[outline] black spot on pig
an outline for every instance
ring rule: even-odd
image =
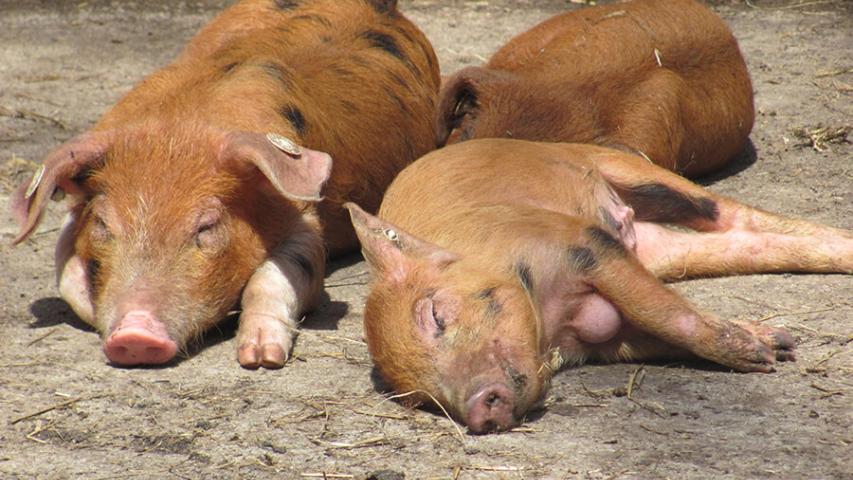
[[[636,218],[641,221],[648,221],[666,223],[673,223],[687,221],[695,219],[704,219],[715,221],[719,216],[719,211],[716,202],[708,198],[694,197],[659,183],[636,185],[625,188],[619,188],[620,194],[634,209]]]
[[[568,259],[571,267],[574,271],[581,272],[586,272],[598,267],[598,262],[593,252],[590,248],[577,246],[573,246],[568,248]]]
[[[593,244],[602,251],[624,254],[625,250],[623,244],[618,239],[602,228],[598,226],[593,226],[586,229],[588,235]]]
[[[384,14],[396,14],[397,0],[367,0],[367,3],[371,5],[377,12]]]
[[[273,3],[276,8],[283,10],[290,10],[295,8],[299,6],[300,1],[296,0],[274,0]]]
[[[373,48],[378,48],[395,57],[403,61],[408,63],[408,59],[401,50],[395,39],[391,36],[387,34],[371,30],[362,33],[362,37],[368,40]]]
[[[306,122],[303,114],[300,109],[299,109],[293,105],[284,106],[281,111],[282,116],[291,123],[296,132],[299,136],[303,136],[306,128]]]
[[[303,255],[296,253],[290,252],[285,255],[290,262],[299,267],[302,272],[307,279],[312,279],[315,274],[315,270],[313,265],[311,261]]]

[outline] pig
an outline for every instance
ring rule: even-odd
[[[562,13],[519,35],[497,51],[485,66],[466,67],[444,81],[436,114],[437,146],[477,138],[511,138],[539,141],[589,143],[625,150],[642,156],[660,166],[689,177],[702,176],[730,164],[745,147],[754,121],[753,94],[749,74],[735,38],[722,20],[704,6],[692,0],[633,0]]]
[[[201,30],[173,63],[145,78],[94,125],[47,156],[37,174],[13,193],[12,212],[22,228],[13,243],[20,243],[34,231],[50,197],[65,196],[70,209],[55,246],[58,290],[78,316],[101,332],[103,351],[111,365],[124,366],[165,364],[187,351],[187,344],[218,323],[238,304],[241,310],[236,338],[239,364],[247,368],[279,368],[287,361],[299,320],[320,301],[325,258],[353,250],[359,245],[342,203],[354,200],[375,211],[389,182],[404,166],[434,147],[433,117],[440,79],[436,57],[423,33],[399,12],[395,0],[243,0],[228,8]]]
[[[527,413],[541,402],[555,370],[592,360],[602,362],[703,358],[741,372],[772,372],[775,361],[795,360],[795,340],[783,329],[745,321],[727,321],[700,310],[661,282],[689,278],[765,272],[853,272],[853,233],[768,213],[706,190],[683,177],[626,152],[588,144],[537,143],[510,139],[479,139],[452,145],[428,154],[405,169],[390,185],[377,217],[351,203],[347,204],[373,278],[364,311],[365,334],[372,360],[386,385],[404,396],[408,405],[436,401],[474,433],[506,430],[519,424]]]

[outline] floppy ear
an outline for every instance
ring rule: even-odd
[[[20,230],[12,244],[18,244],[29,236],[39,223],[45,208],[47,200],[59,192],[81,198],[83,193],[77,177],[88,170],[100,167],[103,163],[107,149],[111,141],[109,132],[88,132],[72,138],[45,158],[41,166],[29,180],[18,187],[10,199],[11,214],[20,226]]]
[[[398,282],[404,280],[416,263],[425,263],[440,268],[458,260],[458,256],[433,244],[417,238],[405,232],[394,225],[375,216],[369,214],[353,203],[347,202],[343,206],[349,211],[353,225],[361,244],[364,257],[376,275],[394,280]]]
[[[482,107],[483,97],[488,91],[490,86],[508,78],[509,74],[482,67],[466,67],[448,78],[443,78],[436,113],[435,123],[436,129],[436,146],[439,148],[445,145],[452,131],[461,126],[465,116],[476,112]]]
[[[315,202],[322,200],[321,191],[331,173],[332,159],[328,154],[303,147],[284,137],[276,134],[264,134],[240,131],[226,134],[220,152],[220,161],[240,169],[248,169],[257,168],[269,181],[276,192],[289,199]]]

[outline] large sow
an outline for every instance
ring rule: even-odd
[[[298,320],[321,296],[325,257],[355,249],[357,241],[342,204],[350,199],[375,210],[390,180],[406,165],[434,147],[433,113],[440,80],[435,55],[423,34],[397,11],[395,0],[244,0],[224,11],[191,40],[177,60],[142,81],[88,131],[68,141],[45,159],[41,170],[14,194],[11,209],[22,227],[15,243],[25,240],[37,225],[49,198],[64,193],[71,207],[55,248],[58,289],[80,318],[102,333],[105,356],[116,365],[159,364],[171,361],[188,342],[219,322],[240,301],[242,305],[238,334],[238,360],[245,367],[281,367],[288,357]]]

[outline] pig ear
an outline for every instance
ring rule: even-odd
[[[103,163],[107,149],[110,143],[110,135],[105,132],[87,132],[71,139],[49,155],[31,178],[16,189],[11,198],[10,204],[12,216],[20,226],[20,230],[12,244],[18,244],[29,236],[39,223],[48,199],[58,192],[75,196],[81,196],[83,192],[75,177],[79,177],[87,170],[100,167]]]
[[[462,121],[466,115],[477,110],[479,106],[478,99],[480,92],[480,87],[491,79],[491,73],[486,69],[479,67],[466,67],[448,78],[442,78],[442,83],[436,115],[436,146],[441,147],[445,145],[450,134],[453,130],[461,125]]]
[[[435,245],[412,236],[390,223],[367,213],[354,203],[348,202],[343,205],[349,211],[353,225],[361,244],[364,257],[373,270],[383,276],[402,282],[416,263],[425,261],[429,264],[441,268],[458,260],[458,256]]]
[[[293,200],[312,201],[322,201],[321,191],[331,173],[332,159],[328,154],[303,147],[285,137],[275,134],[263,134],[251,132],[231,132],[225,136],[219,160],[226,164],[240,168],[256,168],[266,177],[277,192],[285,197]]]

